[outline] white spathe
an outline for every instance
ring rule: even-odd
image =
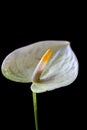
[[[48,49],[52,49],[53,53],[51,58],[44,69],[41,75],[40,80],[38,83],[33,83],[31,87],[31,90],[34,92],[39,93],[52,90],[61,87],[66,86],[72,83],[76,78],[78,74],[78,61],[75,55],[70,46],[70,43],[67,41],[42,41],[17,49],[8,55],[3,62],[1,67],[3,75],[9,79],[18,82],[32,82],[32,76],[36,67],[39,62],[41,58]]]

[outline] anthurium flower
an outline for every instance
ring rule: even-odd
[[[14,81],[18,82],[22,82],[26,83],[28,82],[32,82],[31,89],[33,92],[37,93],[41,93],[47,91],[54,90],[54,89],[66,86],[72,83],[76,78],[78,74],[78,61],[73,51],[70,46],[70,42],[66,41],[42,41],[20,48],[15,50],[6,57],[2,64],[2,67],[1,67],[3,75],[7,78]]]

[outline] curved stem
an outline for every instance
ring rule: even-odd
[[[32,92],[33,100],[34,113],[35,123],[36,130],[40,130],[38,128],[38,122],[37,109],[37,102],[36,93]]]

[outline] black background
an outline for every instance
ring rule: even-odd
[[[28,14],[24,13],[24,11],[19,11],[15,16],[15,13],[10,11],[4,11],[6,12],[2,15],[1,26],[1,32],[0,53],[0,64],[1,66],[2,62],[7,55],[12,51],[17,48],[36,42],[44,40],[67,40],[71,42],[71,46],[75,53],[78,59],[80,67],[81,65],[82,67],[81,60],[81,26],[79,14],[78,12],[68,14],[63,12],[64,14],[57,13],[58,11],[57,9],[54,13],[52,8],[50,13],[49,9],[45,14],[43,13],[40,14],[40,8],[39,10],[36,14],[36,10],[34,10],[34,14],[30,9],[30,13],[27,9]],[[83,70],[79,69],[79,74],[76,80],[70,85],[69,86],[45,93],[37,94],[38,109],[39,123],[39,129],[41,130],[56,129],[54,130],[61,129],[75,129],[81,126],[81,93],[81,77],[82,71]],[[29,130],[33,130],[35,129],[34,120],[33,110],[32,97],[32,93],[30,89],[30,82],[29,84],[25,84],[13,82],[6,79],[0,72],[0,120],[1,128],[13,129],[13,128],[17,129],[21,129],[22,128],[26,130],[29,129]],[[70,8],[68,8],[69,12]]]

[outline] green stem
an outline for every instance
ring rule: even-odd
[[[35,122],[36,130],[38,130],[38,123],[37,110],[37,102],[36,93],[32,92],[33,97],[33,101],[34,113]]]

